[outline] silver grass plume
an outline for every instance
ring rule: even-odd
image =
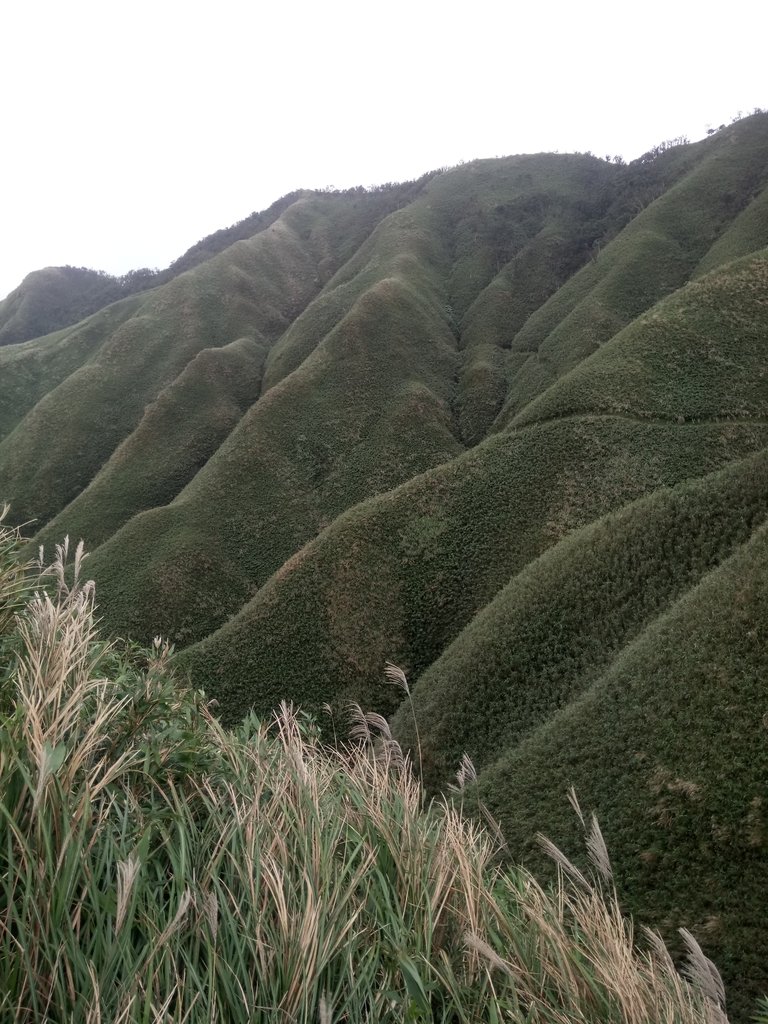
[[[455,774],[456,784],[450,784],[448,788],[455,792],[462,792],[467,785],[474,783],[477,779],[477,772],[473,763],[468,754],[464,752],[461,759],[460,765]]]
[[[716,966],[704,953],[699,944],[690,931],[680,927],[679,932],[682,938],[687,954],[686,959],[682,972],[687,979],[702,991],[707,998],[719,1009],[724,1010],[726,1001],[725,990],[722,978]]]

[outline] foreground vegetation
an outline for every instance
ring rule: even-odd
[[[83,552],[79,548],[67,583],[65,546],[42,579],[18,563],[16,533],[0,526],[0,816],[0,1011],[6,1021],[530,1021],[723,1022],[719,977],[690,935],[685,981],[654,932],[637,942],[619,909],[599,828],[593,821],[587,839],[596,872],[588,878],[550,846],[560,867],[558,888],[545,890],[524,869],[500,870],[495,839],[449,803],[426,805],[418,782],[379,716],[353,711],[352,742],[334,749],[321,745],[313,722],[284,703],[269,727],[250,717],[234,733],[221,729],[201,693],[181,688],[170,667],[171,651],[159,638],[149,651],[119,650],[100,641],[94,621],[94,587],[79,582]],[[461,782],[472,773],[465,762]]]

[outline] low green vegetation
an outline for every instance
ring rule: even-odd
[[[115,324],[112,306],[93,316],[92,327],[102,332],[97,347],[84,362],[48,391],[0,444],[0,493],[14,494],[13,512],[18,521],[36,521],[41,527],[82,491],[115,449],[140,423],[144,410],[203,349],[224,346],[242,337],[261,337],[271,345],[322,286],[321,267],[331,276],[335,253],[329,251],[329,237],[335,233],[333,210],[344,202],[336,196],[299,200],[262,232],[142,296],[130,317]],[[364,238],[365,221],[359,230]]]
[[[242,338],[219,348],[202,350],[145,411],[137,427],[116,450],[88,487],[62,513],[68,531],[79,537],[88,536],[98,546],[134,515],[172,500],[214,453],[259,394],[266,348],[262,339]],[[37,535],[38,543],[53,543],[65,533],[57,516]],[[146,454],[162,437],[162,443],[154,459],[147,459]]]
[[[63,266],[34,271],[0,303],[0,346],[19,343],[49,334],[81,321],[105,306],[116,302],[147,286],[153,272],[135,271],[121,279],[91,269]]]
[[[31,273],[0,303],[0,346],[16,344],[61,330],[124,298],[167,284],[177,276],[196,267],[241,241],[249,239],[270,227],[293,204],[302,199],[311,199],[319,194],[311,190],[298,190],[282,197],[265,210],[254,213],[233,225],[219,230],[199,241],[163,270],[143,268],[118,276],[86,268],[69,266],[48,267]],[[347,201],[335,221],[335,241],[341,245],[341,256],[354,250],[358,231],[370,231],[379,220],[413,200],[436,172],[429,172],[414,182],[391,183],[368,189],[360,187],[343,191],[325,190],[325,195],[342,196]],[[334,255],[329,254],[325,271],[335,263]]]
[[[466,753],[479,775],[463,792],[464,809],[501,821],[500,860],[546,869],[535,833],[579,838],[566,794],[571,782],[605,825],[625,906],[658,929],[679,953],[678,927],[690,927],[723,970],[733,1017],[745,1023],[768,986],[768,950],[759,897],[766,882],[763,608],[768,436],[768,113],[754,113],[694,144],[670,139],[629,164],[585,154],[544,154],[477,161],[381,189],[296,193],[203,241],[134,293],[53,334],[0,346],[0,495],[30,538],[25,555],[68,536],[89,546],[105,641],[89,635],[82,725],[86,735],[102,712],[114,726],[116,771],[96,740],[97,790],[56,788],[66,769],[59,740],[30,761],[16,696],[27,636],[2,612],[5,694],[16,806],[28,816],[15,865],[41,864],[56,910],[81,900],[60,955],[47,948],[39,990],[24,989],[27,968],[9,976],[10,1005],[44,1016],[48,996],[64,999],[55,1019],[188,1019],[261,1013],[256,987],[289,1019],[554,1019],[522,984],[570,986],[539,975],[540,935],[513,992],[506,980],[527,909],[508,893],[479,831],[433,804],[400,768],[373,777],[369,753],[326,751],[353,701],[390,720],[397,740],[419,764],[428,793],[443,794]],[[481,931],[466,928],[464,867],[438,896],[402,889],[396,856],[413,848],[366,808],[370,783],[398,821],[408,803],[425,858],[414,871],[440,875],[452,828],[471,846],[484,888]],[[52,863],[29,838],[80,828],[76,798],[89,807],[71,850],[94,850],[99,892],[57,846],[67,890],[55,889]],[[613,1020],[619,1010],[597,1000],[558,1005],[559,1019]],[[311,936],[295,922],[336,885],[341,902]],[[288,807],[272,764],[298,793],[308,776],[323,780],[317,802]],[[117,903],[136,849],[146,870],[135,910]],[[305,947],[318,966],[302,989],[287,980]],[[381,681],[387,659],[403,666],[413,698]],[[159,632],[178,648],[172,672],[162,655],[141,653]],[[300,704],[308,717],[266,727],[281,700]],[[626,1019],[678,1019],[677,1010],[650,1012],[644,996]],[[277,908],[276,861],[297,901]],[[440,905],[449,916],[434,929],[412,915]],[[345,942],[356,942],[353,968],[335,948],[340,921]],[[54,832],[33,831],[55,794]],[[216,935],[204,921],[214,895],[222,911]],[[238,974],[254,954],[265,974]],[[94,679],[113,679],[114,707]],[[565,914],[569,943],[583,924]],[[379,848],[385,861],[357,874]],[[16,923],[0,937],[10,955]],[[215,723],[198,690],[217,702]],[[593,963],[584,950],[561,963]],[[113,986],[119,971],[142,981]],[[242,911],[229,894],[253,896]],[[265,814],[263,833],[246,808]]]
[[[46,395],[83,366],[102,345],[105,335],[116,329],[135,314],[141,301],[137,298],[124,300],[75,326],[23,344],[0,347],[0,441],[5,438]]]
[[[691,153],[691,163],[682,176],[650,201],[623,229],[537,311],[509,343],[513,355],[520,351],[531,353],[521,368],[516,368],[498,424],[509,423],[521,409],[654,304],[686,283],[710,248],[768,182],[768,136],[765,130],[765,114],[741,121],[717,138],[685,148]]]
[[[764,248],[768,245],[768,186],[759,192],[734,220],[708,252],[697,268],[694,277],[698,277],[729,262]]]
[[[311,707],[356,698],[386,714],[396,711],[397,694],[383,692],[379,683],[382,662],[393,657],[416,677],[443,653],[466,625],[529,563],[572,533],[600,517],[662,487],[703,476],[768,445],[768,426],[760,424],[653,424],[616,417],[583,417],[537,424],[520,431],[495,436],[451,462],[418,476],[394,491],[353,507],[283,565],[229,623],[180,654],[183,666],[220,704],[220,714],[231,724],[253,707],[265,714],[282,696]],[[685,588],[691,580],[671,565],[669,586]],[[484,712],[478,711],[477,729],[485,728]],[[135,610],[133,622],[138,626],[142,609]],[[113,624],[107,604],[104,621]]]
[[[4,837],[0,847],[0,1009],[4,1018],[26,1024],[51,1021],[303,1022],[563,1022],[644,1024],[651,1019],[690,1024],[721,1020],[719,977],[690,935],[690,983],[682,979],[657,934],[634,943],[632,928],[619,909],[599,828],[593,821],[587,838],[598,870],[590,879],[553,848],[562,870],[555,889],[541,887],[526,870],[494,867],[494,841],[447,802],[429,805],[380,717],[355,712],[353,742],[332,750],[321,745],[311,721],[283,703],[270,728],[249,716],[234,733],[222,731],[199,692],[186,690],[173,678],[169,648],[158,638],[149,651],[110,648],[96,634],[92,585],[80,583],[81,548],[67,584],[63,548],[50,571],[56,582],[46,590],[15,559],[16,536],[0,524],[0,802]]]
[[[683,422],[720,419],[733,421],[765,418],[766,392],[763,374],[768,349],[763,312],[768,279],[768,254],[764,251],[738,260],[695,281],[635,321],[528,406],[514,421],[518,424],[590,411]]]
[[[763,630],[768,614],[768,531],[764,525],[722,565],[712,571],[621,651],[587,689],[500,756],[479,775],[478,792],[499,820],[513,855],[539,863],[530,836],[540,829],[560,837],[573,835],[562,787],[574,784],[582,799],[600,815],[628,908],[657,922],[670,937],[680,923],[693,929],[724,974],[733,1019],[749,1020],[756,997],[768,989],[765,925],[761,894],[765,886],[768,834],[765,807],[765,781],[768,776],[765,683],[768,667]]]
[[[388,276],[364,293],[349,313],[298,370],[284,378],[253,405],[223,445],[172,504],[137,516],[94,553],[93,564],[110,614],[110,628],[148,639],[157,628],[184,644],[201,639],[238,610],[294,552],[350,506],[455,456],[462,448],[454,434],[447,400],[456,360],[455,344],[437,306],[395,277]],[[131,595],[143,593],[140,605]]]
[[[621,651],[677,600],[750,538],[768,516],[768,453],[763,452],[701,480],[664,488],[568,536],[517,575],[472,621],[420,678],[413,699],[420,726],[424,781],[432,788],[443,788],[453,775],[455,765],[465,751],[480,770],[521,741],[588,690]],[[396,736],[413,749],[416,745],[410,708],[402,707],[392,723]]]

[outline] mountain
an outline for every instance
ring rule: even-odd
[[[283,698],[340,714],[350,698],[387,715],[434,793],[446,787],[465,751],[479,772],[474,792],[500,821],[511,856],[535,860],[534,835],[570,835],[569,784],[600,816],[627,904],[670,935],[688,926],[724,972],[734,1015],[745,1019],[768,984],[768,937],[759,910],[768,870],[765,622],[768,568],[768,115],[756,113],[695,144],[665,143],[628,165],[583,154],[545,154],[481,160],[373,191],[298,193],[201,244],[167,279],[43,337],[0,347],[0,493],[37,545],[84,537],[107,631],[146,642],[161,632],[180,648],[179,663],[233,724],[251,708],[265,714]],[[408,671],[413,702],[382,681],[387,658]]]
[[[106,274],[85,268],[65,266],[47,268],[29,273],[17,288],[0,302],[0,345],[14,344],[47,334],[74,323],[120,298],[122,290],[118,279]]]
[[[197,266],[240,240],[246,239],[270,226],[291,204],[303,197],[313,195],[311,191],[296,191],[280,198],[264,211],[255,212],[232,226],[217,231],[195,244],[163,270],[143,268],[118,276],[82,267],[58,266],[32,272],[0,304],[0,346],[30,340],[75,324],[84,318],[121,298],[165,284],[180,274]],[[411,189],[418,188],[421,182],[414,182],[403,186],[383,186],[375,190],[381,211],[389,211],[406,202]],[[344,192],[348,196],[366,194],[366,190],[361,187]]]

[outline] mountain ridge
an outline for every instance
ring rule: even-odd
[[[180,647],[179,664],[232,724],[253,708],[264,715],[283,698],[339,714],[350,698],[389,716],[400,742],[418,754],[410,707],[381,680],[385,660],[400,663],[410,676],[427,781],[434,790],[445,788],[463,751],[477,759],[477,792],[500,820],[513,855],[533,857],[532,834],[567,832],[560,806],[571,772],[615,842],[617,866],[635,906],[666,931],[681,922],[704,931],[706,952],[723,967],[740,1017],[767,983],[768,946],[748,920],[748,899],[768,854],[759,814],[735,796],[729,812],[718,772],[757,798],[756,779],[768,762],[756,719],[762,654],[737,640],[739,621],[761,629],[768,403],[768,115],[757,113],[698,143],[663,146],[626,167],[584,154],[543,154],[478,161],[379,191],[293,195],[196,251],[195,265],[47,336],[0,347],[0,489],[18,522],[37,520],[31,546],[84,537],[107,631],[146,643],[160,632]],[[696,722],[692,733],[708,744],[694,798],[679,787],[694,777],[695,744],[671,737],[663,721],[687,702],[712,716],[719,707],[717,660],[728,673],[744,735],[730,728],[717,751],[713,720]],[[747,868],[741,883],[726,862],[727,844],[706,831],[709,794],[722,835],[737,836],[750,812],[753,841],[736,844]],[[655,715],[621,706],[621,690],[646,694]],[[697,890],[674,843],[709,880],[711,898]],[[653,754],[638,768],[627,724]],[[719,610],[723,626],[707,641],[703,617]],[[670,867],[663,884],[652,864],[657,845]],[[675,650],[657,650],[656,637],[674,637]],[[598,781],[613,779],[624,807]],[[702,693],[688,693],[685,678],[699,679]],[[623,744],[610,751],[612,721]],[[538,770],[524,785],[527,758]]]

